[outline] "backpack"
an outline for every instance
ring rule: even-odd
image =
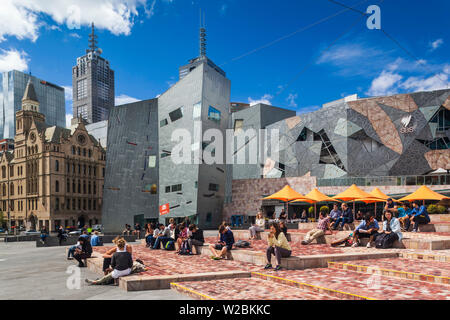
[[[192,251],[188,241],[186,240],[184,240],[181,245],[179,253],[181,255],[191,255],[192,253]]]
[[[242,240],[238,240],[234,245],[235,247],[240,248],[246,248],[250,247],[250,243],[247,241]]]
[[[168,250],[170,251],[175,250],[175,248],[174,241],[167,241],[167,243],[166,243],[164,248],[166,249],[164,250]]]
[[[391,235],[393,235],[392,233],[390,234],[382,233],[377,236],[375,240],[375,244],[376,248],[380,249],[384,249],[391,248],[395,239],[396,238]]]

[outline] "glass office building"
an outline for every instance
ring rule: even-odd
[[[64,88],[16,70],[0,73],[0,139],[14,138],[15,134],[15,113],[21,109],[22,100],[28,80],[30,77],[35,89],[40,105],[40,112],[44,114],[48,125],[55,125],[65,127],[65,97]]]

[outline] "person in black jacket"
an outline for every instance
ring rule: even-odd
[[[66,240],[66,237],[65,232],[62,226],[59,226],[59,227],[57,231],[57,237],[59,241],[59,244],[61,247],[62,241]]]
[[[190,230],[191,234],[188,240],[189,245],[192,249],[195,254],[198,254],[196,250],[195,246],[203,246],[205,240],[204,239],[203,230],[199,229],[195,224],[191,224],[189,227],[189,232]]]
[[[92,253],[92,248],[89,239],[85,237],[80,236],[78,240],[80,244],[81,248],[82,249],[77,248],[75,252],[74,257],[79,263],[78,267],[85,267],[85,266],[82,260],[86,259],[91,257]]]

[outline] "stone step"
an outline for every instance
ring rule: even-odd
[[[334,262],[328,262],[328,267],[333,269],[346,270],[373,275],[374,274],[412,280],[422,281],[450,285],[450,265],[445,262],[426,261],[420,260],[415,260],[396,258],[389,258],[385,259],[369,260]]]
[[[398,253],[385,251],[381,250],[373,252],[342,252],[340,249],[333,253],[320,254],[320,249],[312,251],[316,254],[292,256],[288,258],[282,258],[281,262],[281,266],[290,270],[299,270],[313,268],[323,268],[328,266],[328,261],[356,260],[365,259],[374,259],[381,258],[398,257]],[[250,263],[259,266],[265,266],[267,262],[265,251],[266,245],[261,248],[235,249],[228,252],[228,259],[241,262]],[[211,253],[207,245],[199,248],[199,254],[210,256]],[[305,246],[304,249],[310,248],[315,249],[313,246]],[[297,252],[293,251],[294,255]]]
[[[282,270],[277,272],[271,271],[257,272],[253,272],[251,277],[258,276],[263,278],[280,284],[284,284],[295,287],[304,285],[305,284],[324,289],[337,294],[343,292],[347,295],[353,295],[357,298],[362,299],[391,300],[443,300],[450,299],[449,292],[449,286],[435,283],[421,282],[419,286],[417,281],[405,279],[360,273],[346,270],[341,270],[326,268],[319,269],[299,270]]]
[[[395,241],[392,248],[405,249],[437,250],[450,249],[450,236],[443,236],[428,234],[425,235],[420,233],[404,233],[404,237],[402,241]],[[313,243],[324,244],[330,244],[335,241],[344,238],[349,235],[352,231],[333,231],[332,234],[325,235],[324,237],[314,240]],[[292,242],[301,242],[305,237],[305,233],[301,232],[288,232],[288,239]],[[233,230],[235,240],[248,240],[249,235],[248,231],[240,230]],[[258,233],[258,238],[267,242],[268,231]],[[361,244],[365,246],[369,239],[361,239]]]
[[[313,291],[308,288],[298,287],[294,288],[290,286],[269,281],[256,277],[241,279],[232,279],[209,281],[200,281],[177,283],[171,283],[172,289],[198,300],[338,300],[338,297],[331,295],[326,292],[317,292]]]
[[[430,219],[432,223],[441,222],[450,222],[450,214],[432,214],[428,216],[430,216]]]
[[[446,233],[450,233],[450,222],[434,222],[436,223],[432,223],[424,225],[419,225],[419,231],[424,232],[435,232]]]

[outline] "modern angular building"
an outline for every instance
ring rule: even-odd
[[[20,110],[23,96],[29,79],[31,79],[35,89],[36,95],[40,103],[40,112],[44,114],[46,123],[51,126],[55,125],[65,127],[65,97],[64,88],[44,80],[35,77],[31,75],[13,69],[12,71],[0,73],[0,139],[10,139],[14,138],[16,129],[15,124],[15,120],[16,112]]]
[[[108,119],[109,111],[114,107],[115,99],[115,91],[114,72],[110,67],[109,61],[101,57],[102,51],[97,45],[97,36],[94,31],[94,24],[92,24],[92,32],[90,35],[90,44],[84,56],[77,58],[77,65],[72,68],[73,105],[73,114],[75,118],[82,118],[88,123],[94,123]]]
[[[326,104],[320,110],[286,119],[267,126],[268,130],[275,129],[280,131],[280,148],[279,161],[270,163],[263,168],[259,168],[260,176],[266,178],[299,177],[309,174],[320,179],[332,179],[344,177],[369,177],[415,175],[423,175],[438,169],[450,169],[450,90],[442,90],[360,99],[354,96]],[[233,169],[233,179],[245,179],[249,178],[247,173]],[[239,112],[232,116],[239,116]]]
[[[204,149],[212,154],[219,153],[214,147],[211,141],[202,141],[203,134],[209,129],[216,129],[225,137],[225,130],[229,128],[230,82],[225,76],[225,72],[216,66],[202,51],[199,57],[191,61],[187,72],[180,76],[180,80],[158,98],[115,107],[109,116],[107,144],[107,166],[105,183],[104,204],[102,215],[106,232],[122,231],[125,223],[131,224],[136,222],[159,221],[163,222],[170,218],[182,219],[189,217],[203,228],[216,227],[220,222],[225,193],[226,175],[226,164],[208,165],[201,159]],[[172,133],[178,129],[182,129],[189,144],[189,163],[176,164],[172,152],[178,141],[172,141]],[[160,207],[166,205],[169,210],[168,214],[160,215]]]

